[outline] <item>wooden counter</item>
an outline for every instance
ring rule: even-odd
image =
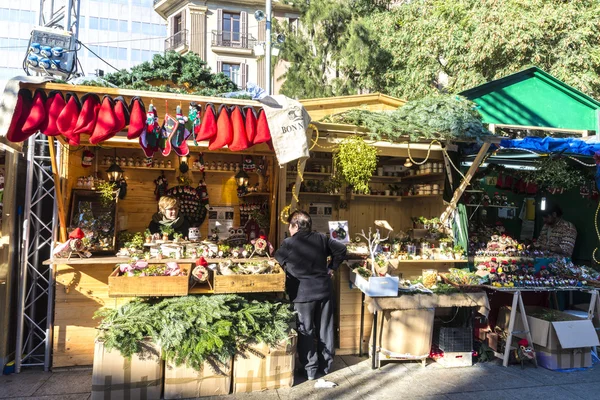
[[[67,367],[93,365],[94,343],[96,335],[96,327],[99,321],[93,319],[94,313],[103,308],[115,308],[131,300],[131,297],[122,297],[116,298],[108,296],[108,278],[115,268],[115,264],[127,262],[127,258],[109,256],[105,257],[93,257],[86,259],[78,258],[45,260],[44,265],[54,264],[56,273],[54,319],[53,358],[52,367]],[[164,259],[160,260],[154,259],[149,263],[161,263],[169,261],[175,261],[179,263],[195,263],[196,259]],[[190,290],[190,294],[208,294],[213,292],[206,287],[198,285]],[[236,262],[256,261],[264,258],[233,260]],[[208,263],[218,263],[221,259],[208,259]]]

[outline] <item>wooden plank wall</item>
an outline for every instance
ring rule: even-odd
[[[118,229],[133,232],[140,232],[145,230],[151,220],[152,215],[158,210],[154,182],[160,175],[162,170],[158,168],[134,169],[123,167],[128,186],[126,197],[118,202],[118,212],[120,223]],[[237,227],[240,223],[239,208],[240,201],[237,196],[237,186],[234,176],[236,171],[229,171],[230,173],[206,171],[206,180],[209,196],[209,205],[214,206],[231,206],[235,207],[234,222]],[[83,148],[71,150],[69,155],[67,189],[65,194],[67,198],[66,203],[70,218],[71,206],[70,198],[72,191],[76,187],[77,177],[92,175],[96,168],[101,178],[106,179],[106,170],[110,166],[103,164],[105,156],[115,157],[115,149],[92,148],[96,153],[96,165],[85,169],[80,165]],[[179,167],[179,158],[173,153],[169,156],[155,155],[156,161],[171,161],[171,170],[165,167],[164,172],[169,184],[169,188],[178,185],[177,178],[180,174],[179,170],[172,170]],[[204,163],[218,162],[227,163],[238,163],[242,165],[243,155],[239,154],[215,152],[204,152]],[[116,156],[121,157],[145,158],[141,149],[133,149],[121,148],[116,150]],[[198,171],[191,171],[191,163],[199,157],[199,152],[190,153],[190,170],[186,175],[193,181],[193,186],[197,186],[203,175]],[[268,196],[253,196],[245,199],[241,202],[260,202],[270,200]],[[201,233],[205,238],[209,234],[206,220],[201,226]],[[250,174],[250,186],[258,182],[257,174]],[[268,171],[273,162],[273,158],[267,155]],[[254,161],[258,162],[259,156],[254,155]],[[266,185],[270,186],[269,176]]]
[[[78,266],[56,265],[55,311],[52,368],[63,367],[93,365],[94,343],[96,335],[96,327],[99,321],[92,318],[97,310],[104,308],[113,308],[130,300],[130,298],[108,298],[108,277],[115,268],[115,264],[105,265]]]

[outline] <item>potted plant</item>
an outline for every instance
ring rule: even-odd
[[[181,239],[183,236],[183,234],[175,232],[173,234],[173,241],[174,243],[178,243]]]
[[[169,236],[174,233],[174,229],[170,226],[161,226],[160,231],[161,229],[162,239],[163,241],[167,241],[169,240]]]
[[[446,237],[439,239],[439,246],[441,251],[444,252],[450,245],[453,242],[452,238]]]
[[[152,243],[153,235],[149,229],[147,229],[144,231],[145,241],[147,244]]]
[[[456,245],[453,247],[453,251],[455,259],[458,260],[462,259],[464,252],[464,250],[462,246],[460,245]]]

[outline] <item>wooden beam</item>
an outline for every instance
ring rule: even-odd
[[[477,171],[485,156],[491,144],[489,142],[485,142],[480,149],[476,157],[458,188],[455,191],[451,200],[451,201],[444,212],[441,216],[440,220],[442,224],[445,224],[450,217],[454,210],[455,210],[459,200],[470,183],[471,179]],[[490,125],[490,130],[494,129],[492,125]]]
[[[54,181],[55,191],[55,198],[57,203],[59,222],[59,237],[61,242],[65,242],[67,239],[66,228],[66,219],[61,186],[60,179],[58,173],[55,150],[55,140],[53,136],[48,136],[48,140],[50,155],[52,169],[52,173]]]

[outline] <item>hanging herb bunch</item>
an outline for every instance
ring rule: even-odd
[[[536,170],[529,173],[525,176],[525,180],[529,182],[535,182],[541,188],[553,192],[558,192],[567,191],[579,186],[586,181],[584,176],[580,170],[575,168],[569,164],[565,158],[555,157],[545,157],[535,163]]]
[[[355,193],[369,194],[369,182],[377,166],[377,149],[364,141],[360,136],[355,135],[346,138],[340,144],[338,149],[334,155],[336,168],[340,175],[349,185],[353,186]]]
[[[103,207],[107,207],[111,205],[111,204],[115,199],[115,184],[112,182],[102,182],[97,185],[97,190],[100,195],[100,201]]]

